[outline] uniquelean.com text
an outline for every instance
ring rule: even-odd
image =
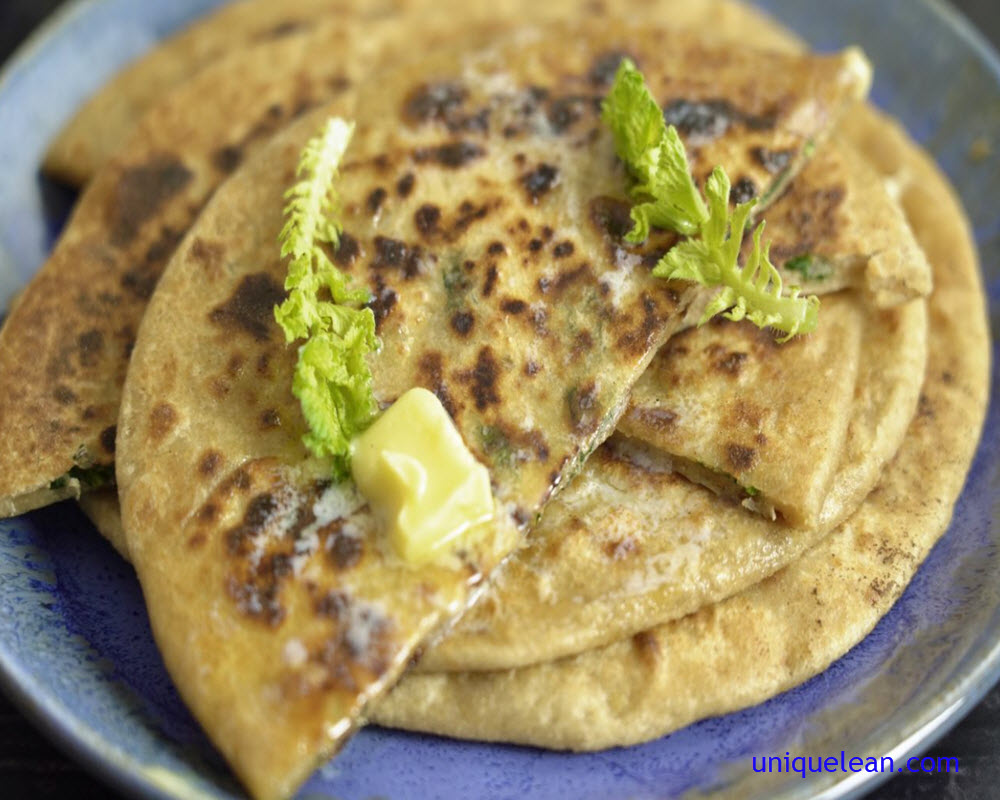
[[[913,756],[897,763],[891,756],[848,756],[844,750],[837,755],[819,756],[792,755],[789,751],[782,755],[752,756],[752,768],[755,773],[795,773],[804,778],[811,774],[834,773],[906,773],[923,774],[959,772],[959,761],[957,757],[935,756]]]

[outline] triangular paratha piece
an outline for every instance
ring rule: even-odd
[[[863,327],[835,317],[832,322],[843,326],[843,335],[834,335],[830,327],[778,349],[773,338],[747,329],[689,332],[670,343],[635,387],[629,411],[619,425],[622,433],[665,451],[686,476],[769,517],[776,513],[793,526],[826,530],[853,510],[873,484],[882,466],[894,453],[915,407],[924,356],[923,338],[909,337],[897,348],[883,347]],[[813,160],[765,215],[775,261],[784,266],[786,280],[813,290],[856,286],[858,302],[873,307],[857,313],[864,317],[930,290],[930,269],[900,209],[874,170],[844,143],[833,142]],[[899,390],[861,404],[856,386],[873,385],[873,370]],[[869,366],[861,376],[851,372],[862,361]],[[787,349],[803,351],[797,357],[779,351]],[[880,423],[863,424],[861,413]]]

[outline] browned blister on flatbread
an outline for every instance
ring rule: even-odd
[[[625,177],[597,107],[623,51],[638,59],[658,96],[700,103],[709,92],[705,71],[728,74],[727,123],[701,141],[692,160],[699,175],[715,164],[756,174],[740,142],[802,148],[868,85],[856,54],[821,58],[754,54],[678,32],[605,26],[527,29],[497,45],[427,58],[420,66],[385,74],[356,95],[356,133],[338,181],[344,232],[334,260],[358,283],[368,285],[383,347],[371,360],[376,400],[386,406],[415,384],[432,390],[449,412],[470,451],[490,469],[497,512],[494,529],[440,562],[419,568],[399,562],[378,532],[371,509],[347,486],[330,486],[328,465],[309,458],[301,441],[305,425],[290,390],[296,348],[285,345],[269,313],[280,297],[285,266],[277,254],[283,191],[292,181],[299,151],[324,114],[299,121],[222,186],[180,247],[149,306],[129,369],[118,439],[118,471],[127,539],[165,661],[187,703],[255,796],[270,797],[290,792],[323,756],[340,746],[366,703],[392,684],[422,640],[466,607],[473,586],[509,553],[556,489],[611,432],[640,373],[681,318],[693,288],[651,278],[647,262],[674,241],[659,233],[641,248],[628,248],[592,208],[624,199]]]

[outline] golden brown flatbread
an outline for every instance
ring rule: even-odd
[[[927,317],[923,300],[886,310],[875,309],[859,291],[824,296],[821,323],[815,334],[783,345],[746,323],[718,323],[676,334],[660,351],[633,391],[653,379],[666,395],[680,399],[659,435],[668,450],[624,438],[620,432],[590,459],[581,474],[549,506],[523,548],[502,567],[477,603],[445,638],[428,651],[416,668],[421,671],[498,670],[551,660],[610,643],[717,602],[764,579],[796,559],[857,508],[898,449],[916,409],[926,358]],[[800,529],[748,512],[737,497],[722,497],[680,476],[690,468],[671,455],[671,432],[683,438],[685,426],[692,436],[701,428],[705,445],[714,449],[765,453],[765,464],[797,463],[801,480],[822,485],[825,515],[814,525]]]
[[[947,525],[978,441],[988,396],[989,342],[982,286],[968,222],[945,177],[894,122],[866,110],[850,118],[847,131],[875,166],[901,186],[901,200],[919,241],[934,268],[935,289],[930,301],[930,356],[919,411],[898,454],[876,488],[854,516],[795,563],[743,593],[684,618],[598,650],[523,669],[489,673],[408,675],[373,712],[372,719],[386,725],[481,740],[520,742],[561,749],[590,750],[645,741],[707,716],[725,713],[760,702],[817,674],[861,639],[889,609]]]
[[[375,66],[414,52],[412,18],[397,15],[373,20],[344,19],[319,25],[314,31],[290,33],[229,56],[168,95],[149,112],[127,144],[82,197],[52,256],[33,280],[0,335],[0,372],[13,378],[0,387],[0,433],[8,445],[0,454],[0,516],[14,515],[88,490],[111,479],[120,388],[139,321],[164,265],[200,209],[226,175],[292,116],[358,81]],[[803,116],[805,128],[783,141],[765,130],[753,132],[725,160],[734,170],[764,189],[775,178],[749,151],[753,148],[800,152],[805,139],[821,139],[840,109],[836,105],[812,109]],[[467,44],[519,19],[520,5],[469,5],[469,19],[442,12],[419,17],[422,46],[430,50],[459,34]],[[694,26],[713,19],[713,30],[734,35],[744,12],[738,7],[709,1],[675,6],[671,0],[662,0],[673,22]],[[863,62],[853,58],[843,91],[846,98],[858,93],[867,79]],[[578,111],[572,103],[548,110],[568,124]],[[691,99],[696,99],[711,87],[691,87]],[[595,97],[602,91],[592,85],[588,90]]]
[[[886,201],[884,194],[872,197],[861,192],[861,188],[870,188],[863,173],[859,176],[856,161],[840,147],[830,147],[821,151],[814,162],[772,209],[775,219],[770,225],[769,234],[775,237],[777,252],[787,255],[815,249],[820,241],[821,253],[855,252],[854,260],[858,266],[870,260],[863,249],[872,247],[872,241],[884,241],[889,230],[896,236],[899,246],[891,252],[907,251],[909,234],[904,225],[869,227],[861,223],[867,216],[851,208],[852,204],[878,210]],[[579,624],[549,626],[555,631],[543,637],[525,637],[521,639],[533,655],[527,656],[516,646],[510,646],[504,636],[498,636],[501,626],[487,624],[477,611],[461,629],[465,631],[488,630],[488,638],[475,637],[481,654],[472,662],[467,655],[454,656],[445,663],[434,660],[448,651],[448,647],[439,648],[427,661],[430,665],[450,663],[453,668],[492,667],[548,658],[564,653],[567,647],[577,648],[593,646],[623,633],[669,618],[707,601],[716,599],[775,569],[799,552],[822,531],[814,527],[807,536],[780,535],[785,544],[782,548],[772,544],[777,535],[768,526],[750,523],[749,530],[765,530],[766,557],[741,559],[742,569],[729,571],[732,581],[720,581],[709,591],[675,584],[670,597],[682,599],[663,604],[663,591],[654,580],[645,581],[645,592],[633,590],[629,597],[646,611],[641,614],[627,615],[629,628],[600,623],[601,615],[586,615],[596,623],[582,629]],[[527,573],[532,581],[511,580],[506,583],[517,602],[545,596],[547,604],[559,603],[570,609],[575,607],[571,599],[577,595],[573,587],[579,584],[583,574],[572,577],[567,584],[560,576],[559,561],[540,568],[530,560],[525,560]],[[843,319],[836,324],[837,313],[843,317],[847,312],[844,304],[838,313],[834,302],[834,311],[822,330],[807,347],[815,351],[819,340],[827,342],[827,349],[838,346],[847,354],[837,362],[839,383],[845,393],[853,392],[857,357],[861,355],[861,349],[847,347],[847,338],[859,339],[860,327]],[[254,61],[271,62],[261,51],[265,48],[274,49],[274,43],[257,47],[249,53],[229,60],[208,71],[190,90],[179,92],[177,99],[163,105],[169,108],[190,108],[204,96],[208,86],[217,95],[225,83],[224,75],[231,75]],[[903,386],[896,393],[883,392],[881,402],[872,405],[883,413],[888,405],[896,410],[902,423],[884,427],[887,432],[897,431],[897,439],[884,435],[881,440],[890,443],[881,459],[893,452],[905,423],[905,414],[912,410],[915,400],[915,386],[908,396]],[[112,506],[106,497],[98,497],[85,504],[85,510],[96,518],[99,527],[107,532],[121,552],[126,552]],[[611,575],[618,576],[625,570],[634,568],[639,554],[629,554],[627,548],[615,557],[615,570],[606,570],[600,557],[592,561],[596,573],[594,582],[585,581],[598,596],[602,595]],[[308,64],[317,58],[317,53],[343,43],[344,31],[321,27],[310,35],[311,42],[298,59],[298,63]],[[776,174],[789,165],[792,153],[787,150],[756,148],[751,155],[765,173]],[[856,483],[867,491],[881,466],[880,452],[873,447],[870,458],[860,458],[856,452],[851,455],[855,469],[867,466],[868,482]],[[897,349],[902,341],[911,353],[920,353],[922,337],[916,334],[904,336],[898,334],[886,341]],[[722,32],[731,36],[744,31],[743,21],[737,13],[722,14]],[[152,114],[148,125],[169,135],[171,115],[168,110]],[[802,473],[809,478],[818,474],[821,480],[830,477],[829,456],[827,462],[819,458],[807,465],[811,472]],[[196,154],[209,148],[208,131],[212,130],[212,121],[200,116],[206,133],[201,138],[189,143]],[[845,280],[865,287],[874,293],[876,287],[868,283],[859,267]],[[904,368],[914,357],[896,359],[901,368],[884,378],[888,381],[907,377]],[[918,329],[916,315],[912,311],[903,317],[905,323],[900,330],[908,333]],[[688,6],[688,15],[692,22],[708,13],[712,4],[704,5],[699,13],[696,5]],[[821,238],[817,227],[803,226],[802,221],[806,214],[823,222]],[[718,387],[709,384],[701,396],[706,405],[711,403]],[[801,360],[798,372],[808,374],[814,367],[814,358]],[[695,353],[684,360],[687,371],[697,370],[700,366]],[[294,35],[280,45],[290,54],[303,46],[293,44]],[[597,531],[606,527],[600,514],[589,514]],[[796,344],[778,359],[769,359],[782,364],[792,358]],[[824,417],[817,417],[828,434],[841,429],[835,425],[829,425]],[[718,541],[735,546],[744,539],[721,536]],[[878,396],[874,388],[885,384],[873,382],[864,398]],[[763,341],[755,334],[746,332],[744,325],[744,336],[748,342]],[[490,599],[503,608],[510,603],[498,595]],[[881,222],[893,212],[891,208],[885,212],[871,216]],[[278,91],[273,89],[259,104],[277,98]],[[700,350],[708,350],[722,345],[708,340]],[[713,335],[709,329],[689,335],[702,338]],[[608,596],[603,603],[593,604],[609,610],[612,604]],[[577,516],[576,528],[581,535],[587,531]],[[644,556],[655,556],[656,549],[644,548]],[[232,144],[215,149],[216,153],[234,149]],[[918,370],[910,370],[910,384],[914,384]],[[710,562],[710,556],[697,549],[698,556]],[[775,153],[783,154],[780,165],[775,165]],[[818,289],[838,288],[844,284],[833,286],[819,284]],[[423,36],[434,38],[432,25]],[[589,552],[596,546],[592,541],[582,552]],[[765,462],[771,455],[772,450],[763,450]],[[878,423],[884,418],[873,413],[871,417]],[[250,116],[244,107],[239,107],[240,115]],[[842,202],[830,201],[836,195],[844,197]],[[739,347],[726,351],[740,356]],[[564,564],[579,564],[567,556]],[[779,459],[788,454],[783,450],[774,456]],[[452,637],[450,644],[455,647],[460,638]],[[738,525],[739,513],[734,515],[733,525]],[[847,414],[837,417],[846,424]],[[829,448],[830,457],[837,452],[836,448]],[[843,250],[837,250],[837,243],[843,243]],[[833,387],[829,385],[821,391],[829,392]],[[652,384],[646,379],[641,385],[647,386]],[[704,426],[710,428],[710,415]],[[228,114],[234,110],[225,104]],[[187,159],[199,164],[199,158]],[[516,620],[519,615],[516,611],[511,616]],[[768,159],[763,156],[764,152],[772,154]],[[542,620],[559,618],[541,616]],[[864,492],[858,491],[857,501]],[[610,614],[621,620],[622,615]]]
[[[415,384],[436,392],[474,455],[490,468],[497,511],[495,530],[442,564],[408,567],[383,550],[370,509],[356,500],[350,487],[323,484],[331,465],[308,458],[300,439],[305,425],[290,389],[295,349],[283,346],[271,316],[285,269],[276,249],[284,190],[293,180],[298,151],[320,123],[313,115],[294,125],[221,187],[180,246],[147,309],[132,357],[122,406],[117,467],[127,544],[145,593],[153,629],[169,670],[189,706],[252,792],[260,798],[286,794],[348,736],[363,706],[396,679],[421,640],[465,609],[473,585],[503,558],[557,487],[613,429],[631,386],[682,315],[691,287],[659,281],[638,268],[619,276],[625,265],[607,257],[608,234],[585,213],[593,198],[622,198],[625,180],[608,132],[599,125],[597,105],[625,48],[638,59],[657,93],[701,100],[708,91],[707,70],[730,79],[711,89],[747,116],[769,115],[767,124],[736,124],[700,148],[694,166],[717,163],[755,175],[747,147],[803,148],[868,82],[855,53],[820,58],[755,53],[673,30],[582,26],[524,29],[505,43],[425,59],[420,66],[380,75],[348,113],[358,130],[338,183],[345,231],[338,257],[344,269],[372,290],[383,350],[372,361],[376,399],[385,406]],[[668,245],[672,237],[660,233],[637,256]],[[574,108],[566,119],[553,109]],[[656,60],[663,47],[674,57]]]
[[[352,27],[361,22],[366,32],[331,51],[342,57],[342,66],[349,71],[357,57],[355,46],[378,38],[378,28],[397,19],[411,37],[395,49],[386,51],[386,59],[397,60],[402,52],[418,56],[434,47],[426,39],[427,29],[449,23],[456,36],[467,35],[476,22],[519,24],[523,22],[578,18],[580,6],[571,0],[540,4],[529,0],[469,0],[458,6],[425,0],[241,0],[204,17],[162,43],[115,76],[88,100],[67,124],[46,154],[44,168],[51,176],[81,187],[125,144],[141,117],[172,89],[192,79],[200,70],[233,53],[255,49],[260,44],[297,36],[318,26],[330,25]],[[789,47],[787,34],[760,13],[727,0],[646,0],[636,4],[604,3],[586,9],[589,17],[642,17],[680,27],[734,32],[748,19],[756,26],[755,47],[780,49]],[[270,59],[265,49],[256,63],[278,75],[290,74],[282,58]]]

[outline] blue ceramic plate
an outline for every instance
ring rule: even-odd
[[[312,776],[301,796],[316,798],[415,797],[632,798],[721,793],[742,797],[850,796],[870,787],[879,775],[754,775],[751,756],[804,752],[895,756],[897,763],[947,731],[1000,676],[1000,442],[989,434],[982,443],[952,524],[899,602],[869,637],[815,680],[752,709],[703,722],[644,746],[586,755],[568,755],[527,748],[474,744],[370,728],[362,731],[338,758]],[[107,780],[142,797],[233,797],[241,792],[176,695],[152,640],[138,584],[130,568],[96,536],[74,505],[64,504],[0,524],[0,673],[7,690],[42,727]],[[994,322],[1000,303],[1000,154],[975,163],[967,155],[977,137],[1000,145],[1000,61],[973,29],[944,4],[933,0],[814,0],[762,0],[761,4],[822,50],[859,42],[876,64],[875,102],[892,112],[931,151],[955,183],[971,215],[984,266]],[[37,169],[45,144],[82,99],[125,62],[186,21],[217,4],[217,0],[175,0],[168,4],[86,0],[70,4],[26,45],[5,71],[0,90],[0,304],[41,264],[72,198],[39,179]],[[994,431],[1000,419],[995,378],[986,431]]]

